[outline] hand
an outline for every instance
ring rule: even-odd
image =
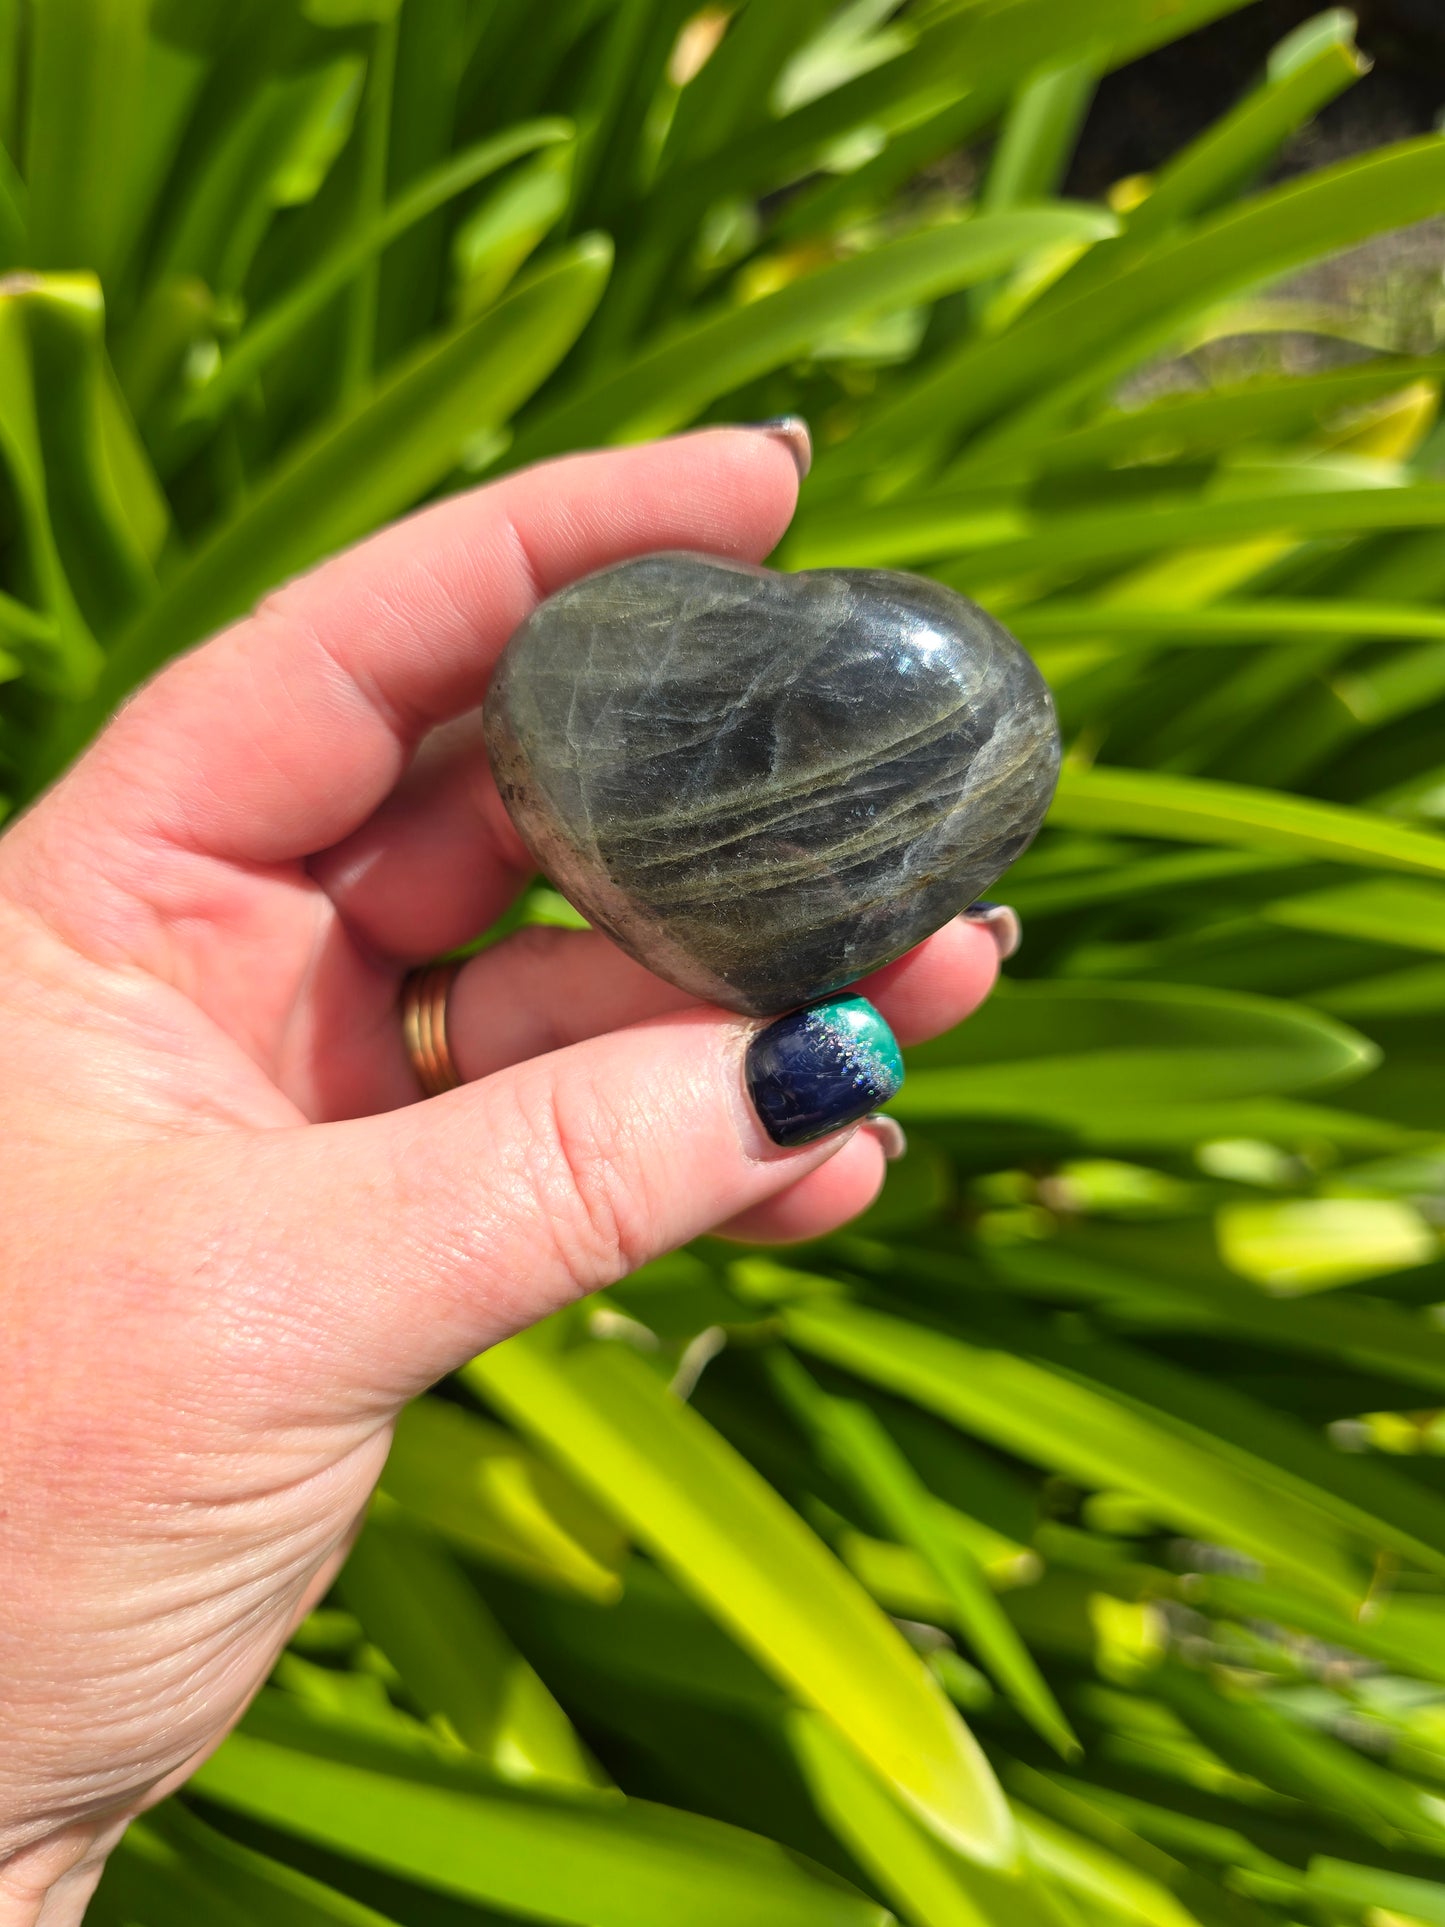
[[[10,1357],[0,1437],[0,1927],[75,1923],[124,1821],[180,1782],[236,1720],[297,1622],[330,1586],[386,1456],[392,1421],[403,1402],[486,1346],[695,1235],[721,1227],[757,1240],[818,1235],[865,1207],[881,1182],[884,1149],[869,1126],[784,1151],[762,1130],[740,1070],[757,1024],[689,1001],[591,933],[527,930],[475,958],[454,986],[449,1028],[464,1087],[422,1103],[396,1015],[402,973],[492,922],[531,869],[490,783],[475,714],[498,649],[538,599],[590,569],[652,549],[682,546],[760,560],[783,533],[796,499],[795,462],[773,434],[726,429],[555,463],[433,508],[274,594],[250,618],[161,673],[44,800],[0,838],[0,1270]],[[864,986],[905,1043],[953,1025],[988,993],[998,960],[988,928],[959,921]]]

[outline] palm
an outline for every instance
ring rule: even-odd
[[[229,1087],[249,1102],[258,1070],[287,1121],[318,1121],[370,1114],[416,1098],[417,1090],[402,1051],[396,1008],[404,961],[376,957],[350,929],[333,900],[299,862],[249,874],[218,864],[214,880],[218,913],[206,922],[167,932],[162,974],[172,982],[192,983],[199,1013],[215,1030],[211,1061],[219,1095]]]

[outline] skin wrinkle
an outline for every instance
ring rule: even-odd
[[[268,1544],[256,1547],[240,1565],[213,1562],[224,1589],[205,1583],[207,1572],[198,1570],[187,1587],[184,1572],[173,1574],[168,1587],[133,1588],[118,1600],[114,1628],[106,1648],[86,1653],[85,1668],[94,1701],[89,1714],[93,1728],[146,1728],[157,1696],[168,1700],[174,1715],[166,1734],[156,1735],[151,1753],[131,1748],[135,1769],[149,1783],[172,1770],[196,1749],[189,1728],[204,1732],[208,1710],[219,1699],[231,1705],[242,1697],[232,1677],[246,1632],[259,1629],[269,1642],[284,1624],[295,1581],[314,1570],[344,1528],[333,1525],[307,1542],[284,1532],[278,1520]],[[275,1559],[270,1546],[285,1546],[290,1538],[289,1558]],[[135,1657],[147,1642],[157,1647],[150,1660]],[[94,1776],[84,1776],[76,1785],[94,1787]],[[93,1791],[85,1795],[93,1806],[99,1796]],[[130,1681],[129,1706],[123,1686]]]
[[[227,829],[235,815],[235,799],[225,786],[209,781],[203,745],[177,741],[165,718],[173,695],[168,675],[183,686],[187,677],[197,680],[194,657],[182,657],[167,674],[146,687],[124,717],[115,747],[125,762],[142,768],[154,760],[186,763],[185,782],[195,798],[185,814],[160,806],[151,809],[132,846],[133,867],[142,871],[155,854],[229,860],[236,858]],[[302,701],[299,682],[265,675],[263,665],[241,656],[235,667],[238,687],[232,713],[254,710],[247,736],[252,779],[257,771],[268,771],[288,812],[298,814],[306,809],[311,760],[299,754],[296,740],[319,728],[352,730],[369,722],[377,723],[376,740],[396,749],[394,734],[354,681],[337,672],[327,688],[308,690],[309,701]],[[305,628],[272,606],[254,619],[262,636],[305,634]],[[377,784],[378,796],[384,794],[399,767],[394,753]],[[275,849],[253,854],[253,860],[272,866],[291,853]],[[219,642],[229,645],[236,631],[228,631]]]
[[[315,907],[312,944],[299,972],[297,998],[292,1004],[281,1029],[275,1039],[270,1055],[282,1072],[283,1081],[290,1082],[285,1076],[286,1068],[300,1074],[309,1057],[310,1045],[301,1014],[309,998],[315,994],[321,970],[326,943],[331,931],[333,919],[345,920],[341,913],[323,892]],[[359,949],[364,949],[365,938],[349,933]]]
[[[532,1192],[544,1202],[543,1218],[564,1285],[580,1297],[591,1280],[615,1281],[644,1261],[646,1214],[618,1181],[618,1173],[631,1168],[624,1125],[610,1093],[591,1083],[577,1087],[540,1078],[521,1087]]]
[[[504,897],[521,889],[534,870],[492,784],[479,731],[479,711],[462,720],[476,727],[444,729],[419,753],[396,796],[389,800],[377,826],[309,860],[306,872],[327,895],[352,940],[378,967],[422,961],[473,933],[490,915],[471,918],[465,913],[435,942],[420,941],[414,921],[405,931],[388,931],[375,916],[373,897],[378,889],[385,891],[387,867],[399,844],[408,849],[414,841],[408,813],[411,796],[432,796],[444,801],[448,817],[446,829],[415,854],[424,861],[435,861],[435,853],[464,855],[479,843],[495,848],[498,889]],[[447,905],[463,903],[462,891],[473,882],[465,872],[448,891]],[[416,1096],[416,1085],[408,1083],[408,1097]]]
[[[396,743],[399,755],[406,755],[407,743],[378,693],[369,691],[325,646],[323,639],[303,614],[292,614],[286,607],[284,589],[262,599],[250,621],[281,644],[288,655],[298,641],[329,662],[336,673],[330,689],[309,691],[311,703],[302,704],[298,686],[287,679],[264,679],[259,664],[251,670],[253,701],[267,727],[254,730],[256,764],[271,768],[279,783],[292,792],[296,809],[304,808],[307,769],[288,766],[299,761],[294,755],[284,756],[270,745],[274,742],[293,742],[318,721],[313,709],[337,715],[361,713],[373,717]],[[157,831],[176,847],[195,850],[187,840],[188,823],[182,819],[157,824]],[[223,791],[214,792],[215,816],[221,822],[231,813],[230,799]]]
[[[89,847],[111,835],[110,825],[82,811],[63,843],[46,831],[53,819],[32,812],[21,816],[0,839],[0,860],[23,851],[30,861],[0,863],[0,909],[6,914],[29,912],[39,926],[78,957],[104,967],[133,960],[134,938],[121,931],[109,935],[107,912],[133,909],[129,899],[112,891],[104,857],[88,862]],[[65,797],[64,780],[57,794]]]

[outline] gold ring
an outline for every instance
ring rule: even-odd
[[[401,1010],[403,1036],[408,1056],[426,1097],[433,1097],[459,1087],[462,1081],[449,1048],[446,1025],[448,997],[462,965],[461,961],[424,966],[409,973],[403,983]]]

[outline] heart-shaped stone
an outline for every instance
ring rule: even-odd
[[[1061,753],[1051,697],[1033,662],[1000,625],[970,601],[930,580],[882,570],[826,570],[788,574],[691,553],[658,553],[602,570],[547,598],[508,642],[487,698],[484,730],[503,802],[540,868],[588,919],[652,971],[702,998],[751,1014],[773,1014],[835,991],[902,954],[972,902],[1032,840],[1052,796]]]

